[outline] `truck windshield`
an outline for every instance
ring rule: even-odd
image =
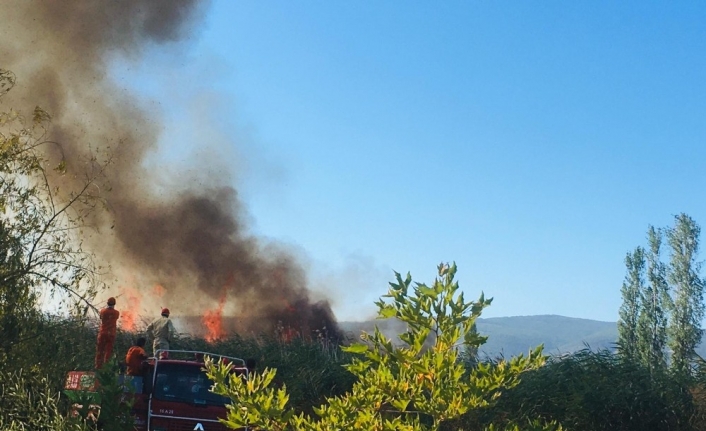
[[[201,369],[201,365],[192,364],[162,363],[158,365],[153,394],[153,398],[166,401],[187,403],[197,405],[215,405],[222,406],[230,401],[226,398],[215,394],[209,391],[213,383],[209,380]]]

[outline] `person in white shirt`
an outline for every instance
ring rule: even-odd
[[[161,312],[161,316],[153,321],[147,328],[147,334],[151,336],[153,340],[153,353],[156,358],[157,354],[157,351],[160,351],[160,359],[164,359],[168,358],[168,351],[170,346],[170,342],[175,334],[175,329],[172,322],[169,317],[170,313],[169,308],[163,308]]]

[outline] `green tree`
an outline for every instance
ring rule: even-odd
[[[627,253],[625,259],[625,263],[627,271],[621,290],[622,297],[623,301],[619,311],[618,332],[619,336],[618,343],[621,355],[626,359],[633,361],[639,359],[638,340],[638,318],[640,314],[641,306],[641,295],[644,288],[645,253],[643,248],[638,246],[632,253]]]
[[[363,430],[367,431],[400,430],[438,430],[442,423],[459,417],[471,409],[480,409],[493,404],[504,391],[518,384],[521,373],[541,366],[545,361],[541,346],[528,354],[494,364],[480,364],[467,371],[459,359],[459,349],[479,346],[487,340],[472,330],[475,321],[491,302],[482,295],[478,301],[466,302],[455,280],[456,266],[441,264],[438,269],[438,277],[432,285],[417,284],[413,285],[409,275],[404,279],[398,273],[387,294],[378,303],[378,318],[396,318],[407,324],[407,331],[399,337],[405,345],[397,346],[377,329],[373,334],[363,334],[362,341],[345,348],[357,356],[345,367],[358,378],[351,391],[342,396],[328,398],[327,403],[315,409],[316,419],[287,407],[288,398],[286,387],[274,388],[270,386],[277,370],[267,369],[246,379],[231,373],[231,364],[206,362],[207,374],[215,382],[213,391],[230,398],[227,418],[221,421],[231,428],[249,427],[254,430]],[[527,424],[532,429],[561,429],[556,424],[540,425]],[[424,344],[432,334],[435,339],[430,348]],[[509,424],[506,429],[518,430],[517,424]]]
[[[62,295],[65,304],[81,304],[87,308],[101,282],[102,269],[94,263],[93,255],[83,250],[80,234],[88,217],[103,201],[99,185],[107,162],[99,162],[97,157],[82,161],[80,168],[81,174],[69,171],[63,161],[53,166],[44,157],[43,150],[50,146],[61,149],[60,145],[47,139],[47,128],[52,118],[38,106],[28,118],[9,108],[0,108],[0,341],[0,364],[9,357],[14,346],[29,335],[30,325],[25,324],[32,313],[36,313],[37,300],[42,296]],[[14,85],[15,77],[11,72],[0,69],[0,100]],[[54,180],[70,174],[81,180],[79,189],[61,188]]]
[[[32,290],[27,277],[14,277],[10,275],[17,272],[21,269],[23,262],[23,250],[20,240],[12,236],[8,230],[4,221],[0,219],[0,278],[3,282],[0,286],[0,340],[0,359],[9,355],[13,345],[19,340],[23,332],[23,328],[27,327],[29,322],[36,318],[36,295]]]
[[[652,225],[648,227],[648,241],[649,247],[646,252],[647,262],[647,282],[641,295],[641,306],[638,322],[638,348],[641,361],[651,372],[658,369],[666,369],[665,351],[667,339],[667,313],[671,300],[669,296],[666,274],[666,266],[660,259],[662,235],[661,231],[656,230]]]
[[[700,226],[689,216],[682,213],[675,216],[675,223],[673,227],[667,230],[667,237],[671,251],[671,255],[668,279],[673,295],[673,304],[669,328],[671,356],[671,368],[678,376],[687,377],[691,375],[691,361],[693,357],[695,348],[701,340],[702,336],[701,322],[704,316],[703,289],[703,280],[699,277],[701,264],[697,260],[699,244]]]

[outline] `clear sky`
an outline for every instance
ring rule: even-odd
[[[593,1],[589,2],[395,1],[220,1],[213,2],[203,23],[188,44],[172,51],[156,47],[139,64],[117,63],[114,75],[154,104],[166,120],[162,150],[150,160],[156,166],[185,164],[201,151],[216,151],[233,172],[231,180],[242,196],[253,234],[289,244],[308,266],[314,288],[328,290],[341,320],[369,318],[372,300],[384,293],[393,271],[410,272],[418,281],[431,281],[439,261],[457,261],[461,286],[473,298],[482,291],[496,299],[484,316],[552,314],[616,321],[626,252],[644,243],[647,225],[669,226],[674,214],[684,212],[706,224],[706,174],[706,5],[700,2]],[[205,122],[210,132],[201,134]]]

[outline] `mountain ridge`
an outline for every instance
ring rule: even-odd
[[[499,356],[513,356],[525,353],[543,343],[545,353],[555,355],[570,353],[588,347],[594,350],[601,349],[614,349],[618,336],[616,322],[609,322],[550,314],[540,315],[479,318],[475,323],[480,334],[488,337],[488,341],[479,350],[481,355],[492,357]],[[362,330],[371,332],[376,324],[385,335],[396,339],[397,335],[404,331],[404,325],[400,322],[385,320],[372,320],[361,322],[339,322],[340,327],[348,334],[354,336]]]
[[[487,342],[478,349],[481,356],[493,358],[500,356],[508,357],[526,353],[543,343],[545,354],[557,356],[588,348],[595,351],[604,349],[615,350],[618,337],[617,322],[610,322],[581,318],[570,317],[553,314],[481,318],[477,319],[476,324],[479,333],[484,336],[488,336]],[[377,324],[385,335],[394,339],[405,329],[403,323],[383,320],[370,320],[361,322],[339,322],[340,328],[350,336],[354,336],[362,330],[371,332]],[[702,342],[696,349],[696,353],[706,359],[706,343]]]

